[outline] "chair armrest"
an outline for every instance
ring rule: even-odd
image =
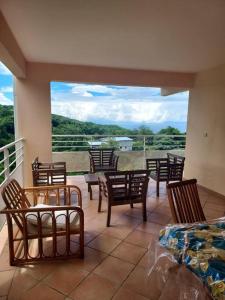
[[[70,206],[66,205],[68,206],[60,206],[62,207],[56,206],[51,206],[44,208],[39,208],[31,207],[33,208],[15,209],[8,209],[6,208],[0,211],[0,214],[16,214],[21,213],[23,214],[35,212],[48,212],[62,211],[69,211],[73,210],[78,212],[79,214],[83,214],[83,209],[77,206]]]
[[[25,194],[31,194],[33,198],[33,203],[35,206],[38,202],[38,198],[41,198],[42,201],[43,199],[45,204],[49,204],[49,200],[53,201],[53,196],[55,196],[56,204],[58,206],[63,205],[63,206],[67,205],[71,205],[71,197],[75,192],[77,195],[78,206],[82,207],[82,196],[81,191],[79,187],[74,185],[54,185],[52,186],[44,186],[32,187],[24,188],[23,190]],[[64,202],[62,205],[61,201],[61,197],[62,193],[64,197]]]

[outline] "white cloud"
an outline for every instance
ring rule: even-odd
[[[176,122],[181,121],[187,121],[188,92],[181,93],[165,97],[160,96],[160,88],[132,87],[121,87],[117,88],[112,86],[108,86],[83,84],[65,84],[71,87],[71,90],[62,92],[52,89],[52,112],[58,114],[84,121],[95,120],[100,120],[124,122],[147,122],[145,123],[172,121]],[[101,93],[104,95],[97,95],[91,94],[91,92]]]
[[[13,101],[7,97],[1,92],[0,93],[0,104],[5,105],[13,105]]]
[[[12,74],[8,68],[1,62],[0,63],[0,74],[3,75],[12,75]]]
[[[13,93],[13,87],[11,86],[4,86],[0,88],[0,91],[3,93]]]

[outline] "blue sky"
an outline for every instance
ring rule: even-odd
[[[159,123],[172,121],[173,122],[186,122],[187,118],[188,100],[188,92],[185,92],[165,97],[160,96],[160,88],[149,87],[115,86],[109,85],[87,84],[52,82],[51,85],[52,113],[58,114],[83,121],[98,121],[102,120],[107,123],[116,122],[121,123],[125,122],[142,123]],[[13,77],[9,70],[4,65],[0,63],[0,104],[9,105],[13,105]]]

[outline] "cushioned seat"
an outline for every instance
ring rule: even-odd
[[[80,256],[82,259],[84,255],[84,216],[82,208],[82,199],[80,189],[76,186],[68,185],[37,187],[22,189],[16,180],[12,180],[3,188],[2,195],[7,208],[0,212],[6,214],[7,218],[9,238],[9,243],[10,265],[17,265],[25,264],[42,260],[48,260],[63,259]],[[73,247],[74,243],[70,243],[74,234],[78,235],[79,245],[79,249]],[[59,252],[59,246],[60,240],[65,241],[62,245],[65,251]],[[71,205],[75,197],[77,204]],[[47,254],[44,249],[47,245],[48,250]],[[42,204],[37,204],[38,201],[45,202]]]

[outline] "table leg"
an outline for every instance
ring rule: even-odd
[[[92,197],[92,188],[90,183],[88,183],[88,187],[89,197],[90,200],[94,199]]]

